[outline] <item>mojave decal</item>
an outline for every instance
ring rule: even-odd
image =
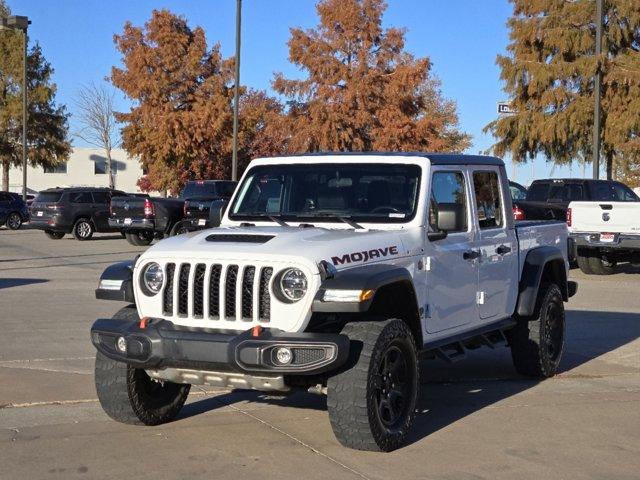
[[[347,264],[355,262],[366,262],[373,259],[381,258],[393,255],[398,255],[398,249],[396,245],[386,247],[350,253],[339,256],[334,256],[331,258],[334,265],[338,265]]]

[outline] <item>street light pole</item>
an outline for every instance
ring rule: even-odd
[[[602,75],[599,63],[602,49],[603,11],[603,0],[596,0],[596,35],[595,56],[598,63],[596,73],[594,84],[594,95],[595,99],[594,118],[593,141],[593,179],[599,179],[600,161],[601,125],[601,85]]]
[[[238,130],[238,121],[239,99],[240,77],[240,60],[241,38],[241,0],[237,0],[236,7],[236,42],[235,65],[235,78],[234,99],[233,122],[232,173],[232,180],[237,181],[237,170]]]
[[[28,118],[27,105],[27,47],[28,39],[27,35],[28,25],[32,22],[25,16],[10,16],[7,18],[1,18],[2,22],[0,25],[0,29],[5,28],[16,30],[21,30],[23,35],[23,78],[22,91],[23,103],[22,108],[23,112],[22,131],[22,156],[23,184],[22,193],[24,201],[26,202],[27,188],[27,122]]]

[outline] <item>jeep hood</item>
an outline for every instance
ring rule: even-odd
[[[282,227],[221,227],[168,238],[154,245],[143,254],[143,258],[200,259],[205,260],[222,259],[226,261],[249,261],[253,260],[276,261],[297,261],[317,265],[320,261],[325,260],[338,269],[356,265],[397,258],[406,255],[400,236],[397,231],[312,228]]]

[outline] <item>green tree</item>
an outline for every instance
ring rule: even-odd
[[[53,70],[50,64],[46,61],[38,44],[29,49],[27,59],[27,99],[28,109],[27,136],[28,158],[31,165],[52,166],[65,162],[70,154],[71,146],[67,139],[68,125],[68,116],[64,106],[57,106],[55,102],[56,86],[51,80]],[[2,190],[9,190],[9,170],[11,166],[22,165],[22,87],[23,45],[22,32],[3,29],[0,33],[0,163],[2,167]],[[4,1],[0,0],[0,17],[6,17],[11,13]]]
[[[455,103],[442,99],[438,81],[430,75],[431,64],[428,58],[415,58],[404,50],[404,31],[396,28],[383,29],[382,16],[386,7],[382,0],[322,0],[316,5],[321,24],[310,30],[292,29],[289,44],[289,60],[308,74],[304,79],[287,79],[281,74],[276,74],[273,84],[273,89],[288,99],[287,115],[282,120],[280,131],[290,132],[286,138],[288,150],[301,152],[323,150],[341,151],[398,150],[460,151],[470,146],[470,137],[459,130]]]
[[[640,2],[633,0],[604,0],[605,22],[603,34],[602,56],[595,58],[595,0],[510,0],[514,7],[513,15],[508,22],[511,43],[507,47],[508,55],[498,55],[497,60],[505,87],[516,113],[493,121],[484,128],[497,138],[492,150],[498,157],[509,153],[515,162],[524,162],[540,153],[557,164],[566,164],[577,158],[592,158],[592,136],[594,117],[594,77],[598,67],[602,72],[602,153],[605,159],[608,176],[619,169],[613,166],[624,158],[637,157],[640,153]]]

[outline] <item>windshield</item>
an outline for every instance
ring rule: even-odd
[[[258,219],[270,216],[290,220],[310,220],[321,218],[326,221],[342,221],[340,217],[362,222],[383,223],[400,223],[409,221],[415,216],[421,170],[418,165],[384,164],[338,164],[280,165],[258,166],[249,171],[230,210],[229,218],[233,220]]]

